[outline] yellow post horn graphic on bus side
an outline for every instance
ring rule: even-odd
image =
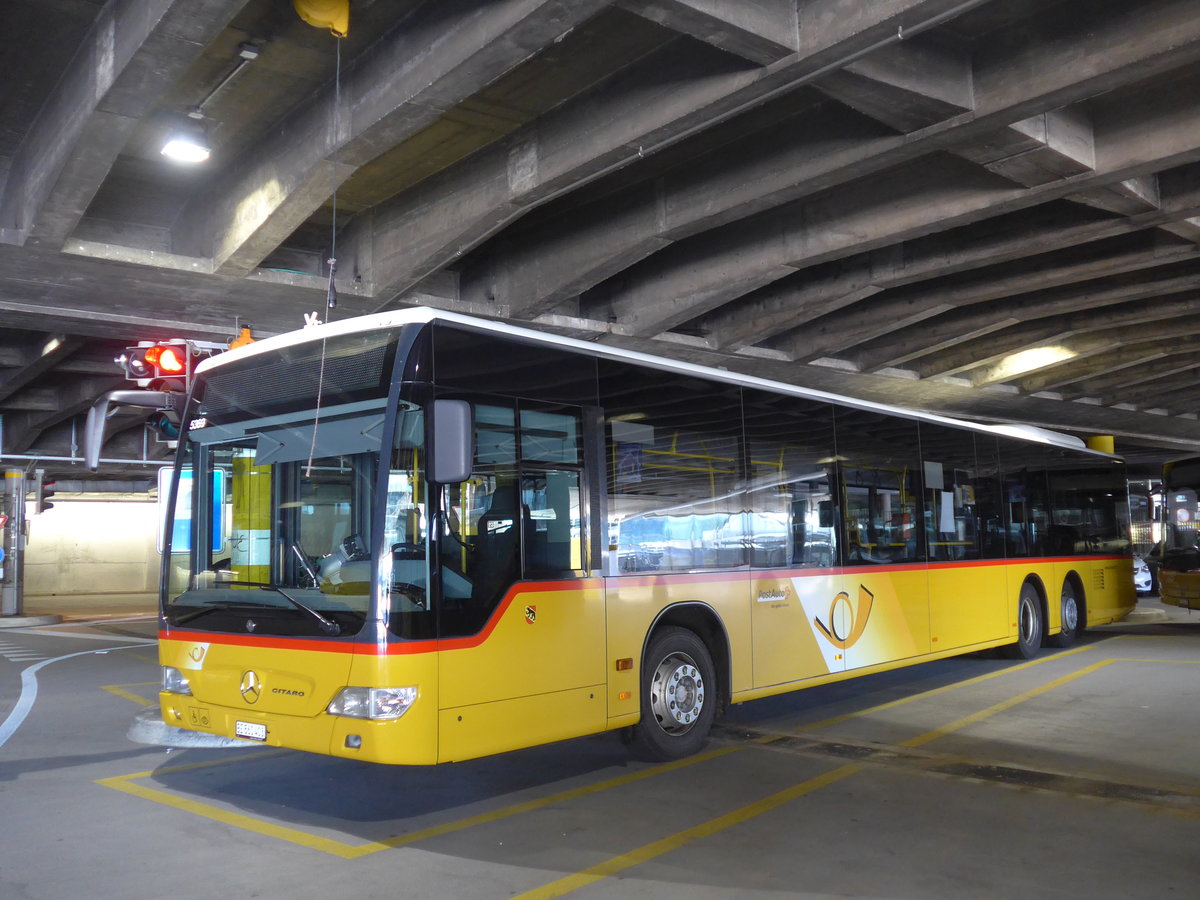
[[[833,598],[828,616],[829,622],[828,626],[815,616],[813,622],[824,636],[835,646],[844,650],[854,645],[864,632],[873,603],[873,594],[860,584],[857,606],[851,603],[849,595],[844,591],[840,592]]]

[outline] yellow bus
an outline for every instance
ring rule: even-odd
[[[1200,518],[1200,457],[1191,457],[1164,464],[1162,485],[1165,519],[1162,532],[1162,545],[1151,559],[1158,564],[1158,577],[1161,602],[1186,609],[1200,609]]]
[[[697,752],[724,706],[989,647],[1030,658],[1042,644],[1068,645],[1087,626],[1115,621],[1134,606],[1123,464],[1072,439],[1031,428],[972,424],[438,311],[410,309],[316,326],[223,353],[199,364],[182,419],[163,569],[159,654],[162,667],[161,713],[166,725],[271,745],[382,763],[429,764],[463,760],[578,736],[622,729],[645,757],[668,760]]]

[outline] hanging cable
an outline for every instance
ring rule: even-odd
[[[335,308],[337,299],[335,281],[336,264],[337,200],[338,179],[337,162],[340,134],[340,102],[341,36],[335,34],[336,59],[335,66],[335,88],[333,110],[333,132],[332,175],[333,179],[332,200],[331,248],[328,263],[329,268],[324,325],[329,323],[329,310]],[[322,334],[317,389],[311,442],[305,472],[305,477],[311,477],[313,459],[315,452],[322,400],[326,354],[327,336]]]

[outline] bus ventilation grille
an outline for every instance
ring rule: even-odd
[[[1097,590],[1103,590],[1105,586],[1105,570],[1101,568],[1098,568],[1093,571],[1093,587]]]

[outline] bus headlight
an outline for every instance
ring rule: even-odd
[[[163,691],[186,695],[192,694],[189,682],[180,670],[170,666],[162,666],[161,671],[161,686]]]
[[[418,692],[416,687],[382,688],[346,687],[339,692],[327,707],[327,712],[334,715],[366,719],[395,719],[401,717],[415,701]]]

